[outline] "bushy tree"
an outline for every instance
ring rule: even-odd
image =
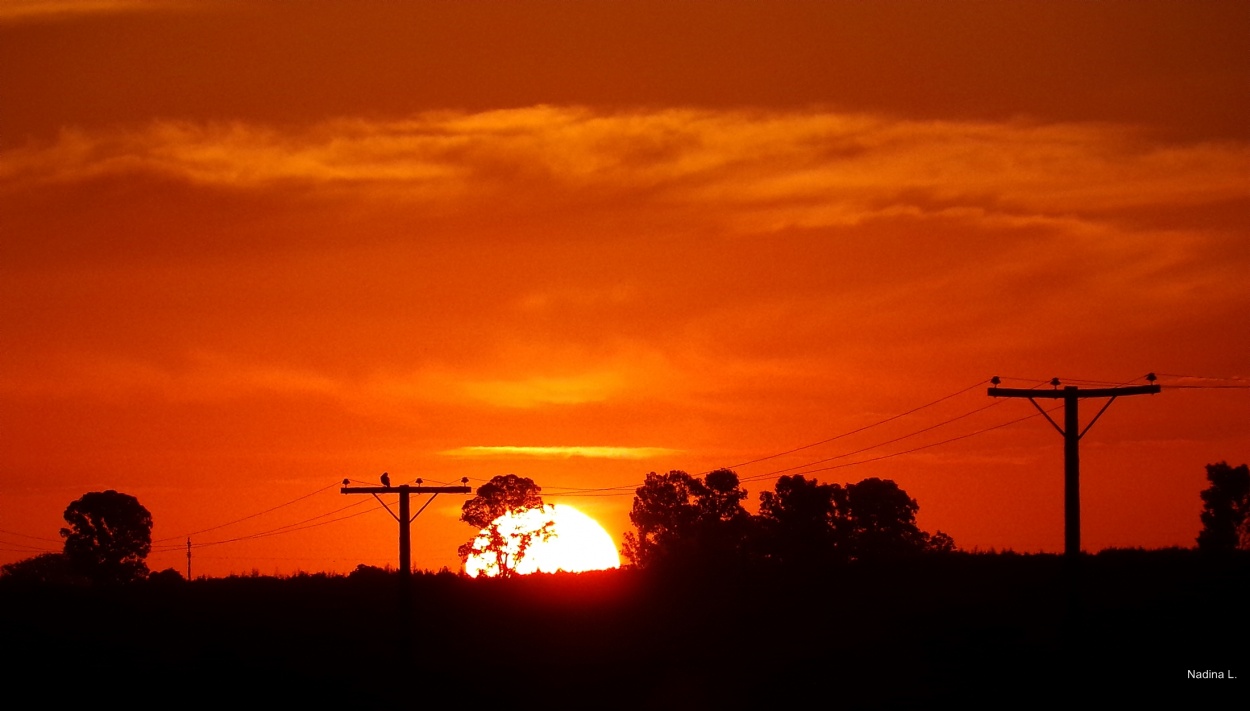
[[[63,514],[68,526],[59,530],[65,540],[63,553],[74,571],[96,582],[109,583],[123,583],[145,578],[149,572],[145,560],[151,548],[152,515],[135,497],[112,490],[91,492],[70,504]]]
[[[686,538],[692,535],[699,516],[696,500],[702,489],[702,483],[683,471],[673,470],[665,474],[649,473],[643,485],[636,490],[630,518],[638,533],[626,532],[623,541],[623,552],[630,561],[639,566],[645,566],[658,560],[670,552]]]
[[[766,558],[793,564],[816,564],[820,562],[887,558],[924,552],[946,552],[954,550],[953,538],[939,531],[931,535],[919,529],[915,517],[920,505],[893,481],[872,478],[844,487],[837,484],[823,484],[798,475],[780,477],[774,491],[761,493],[760,520],[761,549]]]
[[[955,551],[956,547],[953,538],[939,530],[932,534],[925,534],[927,538],[926,545],[926,550],[935,553],[950,553]]]
[[[1204,508],[1200,517],[1203,527],[1197,538],[1198,548],[1205,551],[1227,551],[1242,547],[1250,547],[1250,542],[1247,529],[1247,519],[1250,514],[1250,470],[1245,463],[1235,468],[1225,462],[1206,465],[1206,475],[1210,485],[1200,493]]]
[[[880,558],[920,552],[926,548],[928,540],[916,523],[915,516],[919,508],[917,501],[912,498],[893,481],[870,478],[846,487],[846,497],[843,514],[846,520],[852,554],[856,558]]]
[[[0,579],[16,582],[42,584],[69,584],[82,582],[81,577],[75,573],[65,555],[61,553],[45,553],[27,559],[0,566]]]
[[[741,505],[748,492],[741,489],[738,477],[732,470],[724,469],[709,473],[706,478],[697,478],[677,469],[664,474],[649,473],[642,487],[637,488],[630,518],[638,533],[625,533],[623,552],[632,563],[644,567],[665,564],[718,564],[743,554],[751,528],[751,517]]]
[[[493,521],[471,542],[465,558],[473,558],[481,565],[475,565],[473,570],[465,570],[471,574],[510,578],[524,570],[536,570],[536,565],[527,566],[523,564],[532,546],[549,539],[556,534],[553,507],[542,507],[508,513]]]
[[[181,583],[186,581],[182,573],[171,566],[162,570],[150,573],[147,579],[149,583],[154,583],[164,585],[169,585]]]
[[[736,563],[766,560],[793,565],[817,565],[840,561],[876,559],[955,550],[953,539],[940,531],[931,535],[921,530],[915,522],[919,504],[893,481],[873,478],[849,485],[823,484],[800,475],[779,477],[774,492],[761,492],[759,515],[751,517],[741,505],[747,494],[734,471],[721,469],[701,479],[680,471],[648,474],[643,486],[637,489],[630,517],[637,531],[624,534],[623,554],[636,565],[679,564],[684,565]]]
[[[461,520],[479,529],[483,529],[501,516],[510,512],[543,507],[543,501],[540,494],[541,489],[532,479],[520,477],[514,474],[495,476],[476,490],[474,497],[463,504]]]
[[[800,475],[779,477],[773,492],[765,491],[760,494],[759,525],[759,547],[763,556],[783,563],[809,565],[849,558],[848,531],[846,518],[843,513],[846,502],[846,490],[838,484],[823,484]]]
[[[532,510],[541,510],[544,506],[539,486],[531,479],[509,474],[493,477],[491,481],[478,488],[476,495],[462,506],[461,520],[480,531],[468,542],[457,549],[463,563],[471,556],[483,556],[492,563],[491,567],[500,577],[511,577],[531,545],[540,540],[545,540],[553,534],[554,522],[550,521],[531,530],[515,527],[515,520],[508,520],[506,516]]]

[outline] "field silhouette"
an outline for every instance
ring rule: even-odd
[[[209,702],[290,703],[305,701],[373,706],[440,702],[484,706],[531,700],[555,708],[742,708],[779,705],[855,708],[901,708],[1066,699],[1091,685],[1137,696],[1175,687],[1196,701],[1226,692],[1235,681],[1186,680],[1187,669],[1245,672],[1250,559],[1243,555],[1211,556],[1188,550],[1119,550],[1086,557],[1075,571],[1058,556],[952,553],[878,564],[667,571],[624,570],[475,580],[450,574],[415,574],[406,588],[395,574],[167,580],[119,586],[0,585],[10,690],[53,672],[59,679],[55,699],[145,706],[171,693]]]

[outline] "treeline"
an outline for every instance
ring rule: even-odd
[[[931,534],[921,530],[915,520],[920,505],[893,481],[870,477],[855,484],[823,484],[800,475],[780,477],[773,491],[762,492],[759,513],[753,516],[741,505],[747,495],[735,471],[723,468],[698,478],[680,470],[648,475],[636,494],[630,516],[637,532],[625,533],[623,554],[638,567],[713,566],[772,563],[794,566],[813,566],[860,560],[894,559],[932,552],[949,552],[955,549],[954,539],[940,531]]]

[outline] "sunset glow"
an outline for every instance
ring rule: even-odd
[[[611,536],[594,520],[570,506],[558,504],[539,509],[531,509],[506,515],[496,522],[512,544],[509,548],[509,559],[515,561],[515,572],[519,574],[567,572],[579,572],[619,568],[620,559]],[[488,555],[475,555],[469,557],[464,566],[467,574],[474,577],[482,575],[495,576],[499,574],[496,560]],[[539,532],[549,522],[553,523],[548,536],[536,536],[519,558],[520,546],[518,542],[520,534]],[[478,544],[483,547],[488,541],[485,532],[478,539]]]
[[[752,512],[780,475],[802,473],[832,484],[891,478],[919,502],[920,527],[949,533],[960,548],[1057,552],[1063,548],[1063,441],[1028,402],[986,397],[992,375],[1013,387],[1133,383],[1158,372],[1159,396],[1117,399],[1080,444],[1085,548],[1194,546],[1207,463],[1250,461],[1250,287],[1250,4],[1242,2],[858,2],[837,0],[376,2],[28,0],[0,3],[0,564],[59,549],[63,509],[86,492],[112,489],[134,496],[153,514],[153,569],[193,567],[193,574],[336,572],[397,565],[396,521],[375,498],[341,496],[342,479],[477,486],[504,472],[533,479],[547,503],[577,505],[620,541],[636,489],[650,472],[736,470]],[[464,496],[441,494],[412,523],[412,564],[419,569],[459,568],[457,549],[473,532],[458,519]],[[1082,427],[1102,404],[1081,404]]]

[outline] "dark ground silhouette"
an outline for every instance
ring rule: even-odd
[[[1059,556],[946,554],[880,564],[858,563],[812,568],[666,572],[630,571],[528,576],[507,580],[416,574],[404,596],[395,575],[264,577],[139,583],[125,586],[0,585],[0,632],[11,655],[4,672],[10,696],[29,683],[62,701],[119,700],[132,706],[183,695],[209,702],[351,703],[353,707],[433,703],[438,696],[479,707],[530,698],[550,707],[726,709],[759,707],[904,708],[1065,699],[1089,686],[1145,697],[1165,690],[1198,701],[1241,690],[1250,678],[1247,649],[1250,556],[1209,556],[1186,550],[1114,551],[1086,557],[1076,584]],[[1189,669],[1233,671],[1238,680],[1188,680]],[[56,677],[55,689],[36,679]]]

